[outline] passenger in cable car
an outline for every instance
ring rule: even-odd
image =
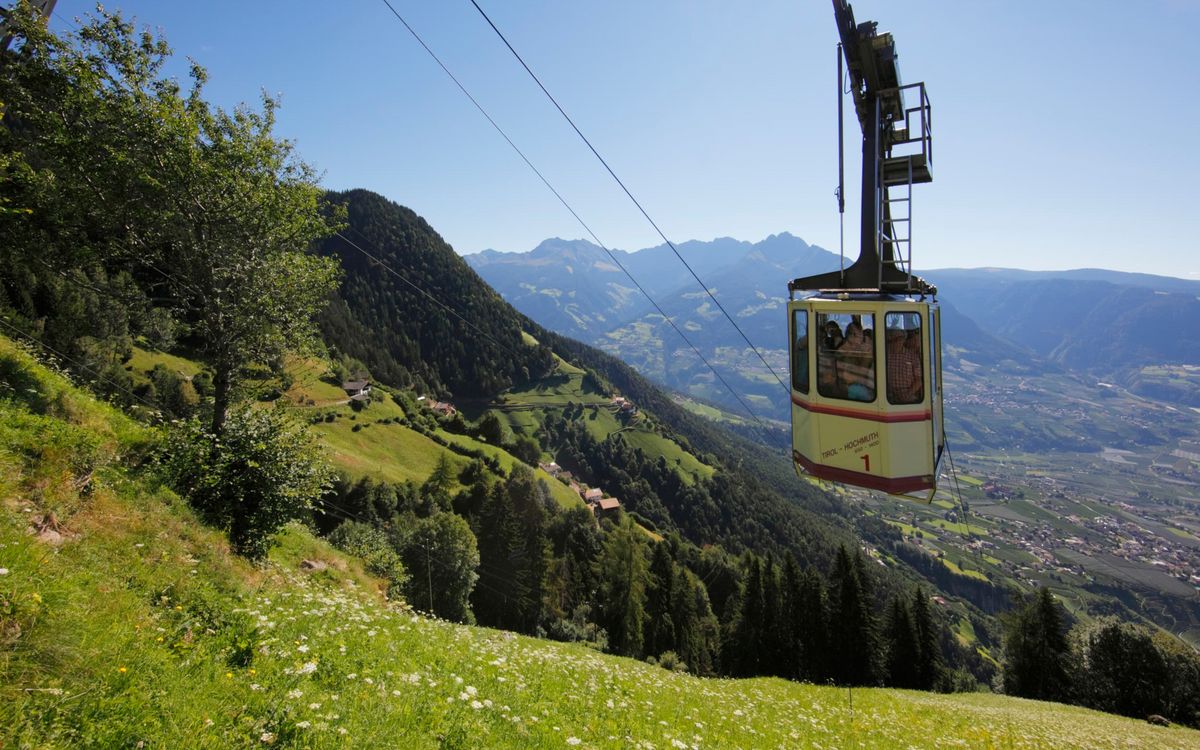
[[[869,402],[875,400],[874,349],[872,340],[866,334],[860,316],[855,315],[847,326],[845,340],[838,349],[838,361],[839,379],[845,387],[845,397],[851,400]]]
[[[837,350],[845,340],[840,326],[836,321],[830,320],[823,325],[824,335],[818,350],[818,390],[822,396],[833,397],[844,397],[844,392],[840,386],[839,379],[837,356]]]
[[[919,330],[906,331],[899,328],[888,328],[886,344],[888,401],[893,404],[909,404],[920,403],[923,399],[923,383],[922,379]]]

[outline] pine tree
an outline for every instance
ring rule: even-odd
[[[829,655],[829,604],[824,582],[815,568],[809,566],[803,574],[799,610],[796,614],[801,679],[816,683],[823,682],[832,677]]]
[[[918,651],[917,688],[924,690],[934,690],[943,679],[944,668],[939,634],[934,622],[929,598],[922,587],[918,586],[913,593],[912,613],[913,625],[917,636]]]
[[[786,642],[789,635],[784,614],[784,604],[778,568],[775,563],[773,556],[769,553],[763,564],[762,578],[763,586],[763,618],[761,626],[761,657],[760,674],[783,676],[787,675]]]
[[[646,537],[628,516],[623,516],[619,524],[607,533],[599,563],[600,601],[611,650],[619,654],[637,658],[643,655],[646,591],[649,568],[646,553]]]
[[[499,483],[493,486],[480,514],[476,534],[478,540],[480,585],[475,588],[472,598],[472,608],[479,623],[487,626],[510,629],[519,629],[521,625],[521,604],[530,596],[526,578],[527,559],[521,540],[521,532],[510,495],[505,486]]]
[[[1004,689],[1007,694],[1042,700],[1063,701],[1069,699],[1070,685],[1067,667],[1069,652],[1063,616],[1059,605],[1048,588],[1043,587],[1032,601],[1010,617],[1006,630],[1006,660],[1004,668]]]
[[[734,673],[743,676],[761,675],[764,664],[763,653],[763,633],[764,615],[766,607],[764,598],[763,565],[759,558],[751,553],[747,553],[744,564],[746,572],[738,612],[738,619],[734,625],[727,659]]]
[[[803,577],[793,553],[788,552],[784,562],[781,587],[783,603],[782,610],[782,637],[780,663],[780,675],[792,679],[803,679],[802,652],[802,638],[804,607],[804,588]]]
[[[919,687],[920,657],[920,647],[917,633],[909,607],[901,596],[894,596],[891,602],[885,629],[887,645],[886,676],[889,686],[912,689]]]
[[[830,631],[833,660],[833,676],[840,684],[855,685],[873,685],[877,683],[878,637],[875,618],[870,606],[870,595],[865,568],[859,552],[853,559],[843,545],[837,554],[833,571],[834,605],[830,623]]]
[[[651,558],[649,584],[647,588],[647,596],[646,611],[647,615],[646,652],[650,655],[657,656],[668,650],[678,652],[676,641],[676,626],[673,616],[673,606],[672,597],[675,587],[675,564],[671,557],[667,543],[661,542],[654,545]]]

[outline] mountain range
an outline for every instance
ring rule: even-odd
[[[662,384],[737,409],[739,404],[614,262],[624,266],[706,359],[713,363],[730,386],[779,419],[787,412],[787,393],[775,380],[785,372],[786,284],[789,279],[837,269],[840,257],[786,232],[752,243],[726,238],[681,243],[678,251],[708,288],[709,295],[666,245],[610,255],[587,241],[550,239],[525,254],[490,251],[465,256],[466,261],[514,307],[545,326],[619,356]],[[981,269],[938,269],[919,272],[938,286],[943,309],[947,367],[954,370],[961,363],[1002,367],[1019,374],[1065,369],[1123,382],[1137,389],[1147,366],[1200,364],[1200,282],[1148,274],[1089,269],[1058,272],[985,268]],[[721,314],[718,302],[763,353],[766,364],[753,354],[742,335]],[[1186,389],[1160,389],[1156,393],[1189,404],[1200,397]]]

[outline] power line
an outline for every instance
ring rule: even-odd
[[[739,403],[759,426],[766,430],[765,425],[742,398],[665,312],[607,246],[603,243],[569,203],[499,125],[388,0],[383,0],[385,5],[483,116],[574,218],[593,240],[625,274],[672,328]]]
[[[156,412],[161,412],[162,407],[137,394],[118,383],[108,378],[76,360],[50,346],[35,336],[12,325],[4,318],[0,316],[0,324],[17,333],[26,339],[48,351],[61,359],[77,367],[90,373],[98,379],[127,394],[131,397],[141,402]]]
[[[790,395],[790,389],[766,360],[763,355],[729,314],[702,280],[663,231],[580,129],[491,19],[475,0],[470,0],[471,3],[559,112],[594,155],[667,245],[725,317],[775,378],[781,387]]]
[[[379,257],[371,253],[350,239],[339,230],[335,235],[359,251],[426,298],[481,335],[503,349],[519,357],[523,356],[517,350],[495,338],[461,315],[448,305],[444,303],[397,271]],[[365,238],[357,229],[352,229],[357,233]]]

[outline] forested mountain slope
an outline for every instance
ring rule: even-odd
[[[544,376],[552,366],[548,349],[524,346],[520,332],[529,322],[506,303],[465,264],[424,220],[411,211],[367,190],[327,194],[327,202],[346,206],[348,229],[319,243],[318,253],[337,258],[345,274],[340,288],[320,319],[323,336],[331,347],[366,364],[375,377],[397,386],[411,386],[445,395],[490,397],[514,383]]]
[[[364,362],[376,378],[391,385],[439,388],[444,396],[488,401],[512,384],[535,381],[549,373],[552,352],[592,371],[702,455],[710,456],[723,468],[712,491],[719,510],[710,523],[710,537],[693,539],[698,543],[737,539],[737,548],[788,550],[828,568],[836,542],[851,542],[845,510],[808,485],[797,482],[783,452],[767,457],[754,445],[679,407],[667,394],[618,359],[539,326],[517,312],[485,284],[422,219],[409,210],[366,190],[329,195],[327,200],[348,206],[348,226],[342,233],[384,263],[377,263],[338,236],[325,241],[319,251],[339,257],[345,275],[334,302],[321,318],[327,346]],[[689,506],[682,498],[668,498],[678,523],[698,529],[688,516],[702,506]],[[531,347],[521,339],[523,330],[540,343]],[[393,275],[389,268],[406,277],[412,286]]]

